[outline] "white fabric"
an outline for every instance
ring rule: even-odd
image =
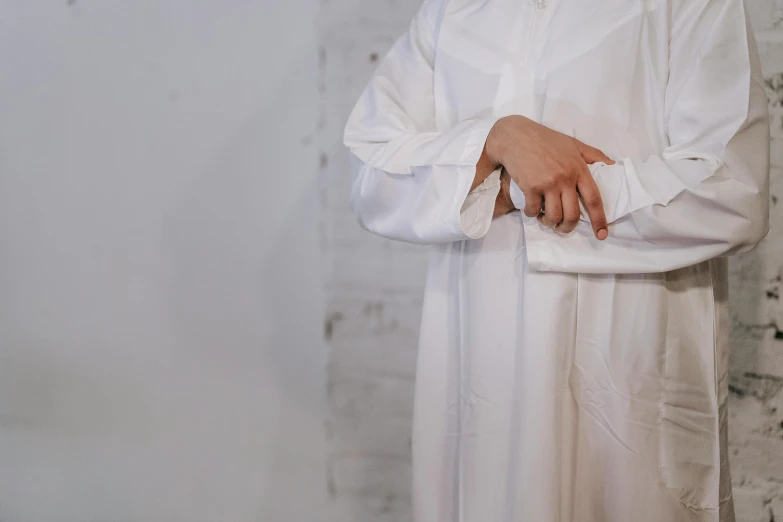
[[[355,159],[352,205],[362,227],[388,238],[433,245],[422,318],[413,439],[413,500],[415,522],[728,522],[734,520],[726,450],[727,347],[726,255],[751,250],[767,231],[769,142],[766,101],[755,47],[742,0],[522,0],[427,0],[404,35],[387,55],[353,111],[344,138]],[[485,139],[497,118],[518,113],[593,145],[618,160],[616,165],[591,165],[611,223],[607,241],[597,242],[586,219],[570,234],[562,236],[517,212],[491,220],[499,173],[468,195]],[[512,183],[512,196],[519,209],[524,197]]]

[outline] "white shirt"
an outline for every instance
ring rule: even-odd
[[[734,520],[726,450],[727,345],[726,255],[750,250],[765,236],[768,227],[769,137],[767,106],[756,50],[742,0],[427,0],[407,31],[386,56],[353,111],[344,135],[355,161],[352,205],[362,227],[391,239],[433,245],[421,329],[413,439],[415,522],[697,522]],[[564,236],[517,212],[492,221],[491,214],[499,187],[499,171],[468,194],[487,135],[499,117],[518,113],[603,150],[618,163],[591,165],[610,223],[608,240],[596,241],[586,215],[575,231]],[[525,196],[512,184],[513,201],[522,209]]]

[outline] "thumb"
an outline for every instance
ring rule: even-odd
[[[602,151],[596,148],[590,146],[578,140],[576,140],[580,154],[587,164],[602,162],[611,165],[616,162],[610,158]]]

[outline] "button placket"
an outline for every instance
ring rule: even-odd
[[[530,46],[531,57],[530,70],[530,90],[532,94],[533,104],[529,117],[539,123],[543,122],[544,106],[546,95],[546,74],[541,74],[541,62],[545,49],[547,40],[546,33],[549,29],[557,9],[547,10],[548,5],[556,5],[557,0],[530,0],[536,4],[536,12],[534,29],[531,33]]]
[[[538,109],[538,104],[536,92],[536,83],[538,63],[541,51],[541,25],[547,21],[546,10],[551,0],[529,0],[528,3],[530,11],[522,44],[523,53],[522,62],[524,72],[521,79],[520,90],[520,97],[525,100],[522,113],[533,119],[537,119]]]

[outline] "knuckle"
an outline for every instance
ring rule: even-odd
[[[563,181],[570,180],[574,175],[574,173],[578,171],[578,163],[574,161],[570,163],[558,172],[558,180]]]
[[[577,174],[573,172],[562,181],[562,186],[564,190],[571,192],[575,191],[578,179]]]
[[[585,199],[585,205],[592,208],[600,208],[602,205],[602,200],[599,194],[595,193],[590,193]]]
[[[531,187],[534,192],[539,195],[541,195],[545,193],[548,189],[548,183],[547,183],[543,181],[536,181],[538,182],[534,183]]]
[[[563,179],[569,182],[569,184],[573,184],[580,176],[583,170],[582,165],[578,162],[574,162],[567,171],[563,174]]]

